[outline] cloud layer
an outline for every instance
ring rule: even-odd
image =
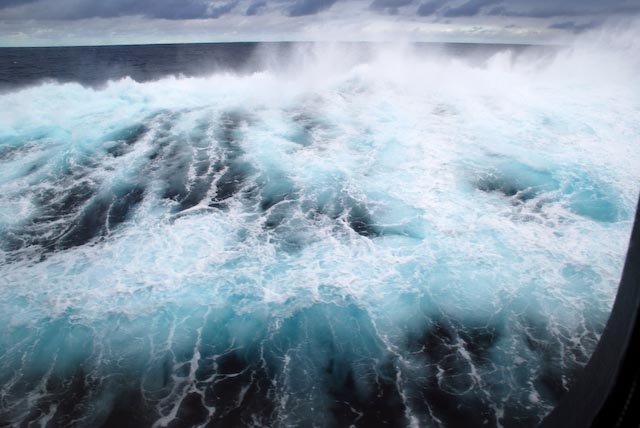
[[[100,38],[91,34],[98,19],[107,30],[108,36],[102,35],[104,39],[128,40],[127,35],[139,34],[142,28],[149,28],[148,39],[157,40],[162,27],[177,36],[176,41],[192,40],[213,41],[250,39],[255,40],[295,40],[303,38],[384,39],[380,34],[387,33],[387,40],[401,33],[410,39],[429,40],[433,32],[447,34],[451,40],[465,39],[472,35],[480,41],[506,34],[505,41],[543,42],[548,33],[572,35],[597,27],[608,20],[640,14],[640,0],[495,0],[134,0],[0,0],[0,45],[15,45],[28,42],[15,42],[21,37],[27,39],[53,37],[58,34],[67,39],[90,37],[100,43]],[[197,38],[196,27],[201,37]]]
[[[330,8],[339,1],[366,4],[358,0],[255,0],[242,10],[236,10],[240,0],[106,0],[99,2],[92,0],[0,0],[0,19],[54,19],[73,20],[100,17],[144,16],[150,18],[171,19],[171,20],[216,18],[229,13],[243,13],[248,16],[253,16],[266,9],[276,9],[283,15],[292,17],[318,14]],[[397,13],[401,8],[412,9],[408,13],[420,16],[457,17],[472,17],[485,15],[541,18],[595,15],[627,14],[640,12],[640,0],[564,0],[560,2],[553,0],[446,0],[372,0],[368,5],[369,9],[385,13],[392,11]]]

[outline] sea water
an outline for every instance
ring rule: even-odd
[[[83,427],[533,427],[556,405],[593,352],[610,312],[622,269],[640,183],[640,83],[634,45],[620,52],[590,47],[440,46],[345,44],[224,44],[116,47],[0,49],[0,398],[0,426]]]

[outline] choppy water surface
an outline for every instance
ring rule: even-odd
[[[474,60],[444,52],[385,46],[363,55],[356,46],[304,46],[292,49],[285,64],[267,48],[254,49],[261,68],[188,77],[167,76],[140,83],[127,77],[92,86],[51,81],[0,93],[0,425],[54,427],[378,427],[532,427],[553,408],[594,349],[614,299],[629,236],[640,180],[640,79],[628,56],[575,48],[546,53],[500,51]]]

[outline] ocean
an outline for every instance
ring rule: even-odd
[[[0,325],[0,426],[96,427],[534,427],[557,404],[590,357],[608,319],[622,269],[640,185],[640,75],[635,53],[588,46],[557,47],[455,44],[285,43],[207,44],[32,48],[0,48]]]

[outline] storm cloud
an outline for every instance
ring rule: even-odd
[[[502,0],[496,7],[488,10],[488,15],[516,17],[539,18],[548,18],[574,16],[601,15],[628,14],[634,14],[640,12],[640,1],[634,0],[567,0],[560,2],[553,0],[530,1],[526,0],[506,1]]]
[[[154,19],[165,19],[174,20],[216,18],[230,12],[238,4],[238,0],[226,1],[194,0],[139,0],[135,1],[123,0],[110,0],[98,2],[90,0],[30,0],[26,1],[6,0],[0,0],[0,20],[4,17],[1,9],[17,9],[9,17],[28,19],[51,19],[74,20],[93,18],[110,18],[136,15]]]
[[[259,14],[266,6],[266,1],[262,0],[257,0],[249,5],[245,13],[246,16],[253,16]]]
[[[422,16],[430,16],[434,14],[443,6],[447,3],[446,0],[433,0],[421,3],[417,10],[417,15]]]
[[[385,12],[390,14],[394,14],[398,13],[399,8],[412,4],[413,0],[374,0],[370,5],[371,9],[380,11]]]
[[[553,29],[557,29],[570,31],[573,33],[578,34],[583,32],[597,27],[603,23],[597,20],[593,20],[585,23],[580,24],[573,21],[566,21],[552,24],[547,28]]]
[[[469,0],[468,2],[464,3],[459,6],[446,8],[443,12],[442,15],[446,17],[465,17],[474,16],[478,15],[483,8],[487,6],[495,4],[499,2],[499,0]]]
[[[640,14],[640,0],[470,0],[101,0],[0,0],[0,46],[48,45],[85,43],[140,43],[210,41],[241,41],[350,40],[388,41],[401,37],[411,40],[432,41],[464,41],[520,43],[556,42],[558,37],[569,38],[607,23],[631,19]],[[99,21],[102,32],[96,31]]]
[[[297,0],[289,10],[289,16],[298,16],[311,15],[327,9],[331,7],[337,0]]]
[[[318,14],[331,8],[338,0],[135,0],[106,0],[98,2],[93,0],[0,0],[0,19],[53,19],[74,20],[90,18],[108,18],[128,16],[142,16],[147,18],[175,20],[216,18],[229,13],[237,13],[248,16],[258,15],[268,9],[282,16],[298,17]],[[561,3],[554,0],[427,0],[420,3],[414,0],[374,0],[368,4],[361,0],[341,0],[342,3],[351,3],[383,14],[396,13],[402,8],[404,13],[422,17],[433,16],[450,18],[484,16],[493,16],[537,18],[571,17],[576,16],[626,14],[640,13],[640,0],[565,0]],[[409,7],[415,3],[418,7]],[[235,10],[241,4],[240,11]]]
[[[6,8],[14,6],[17,6],[36,1],[37,0],[0,0],[0,10]]]

